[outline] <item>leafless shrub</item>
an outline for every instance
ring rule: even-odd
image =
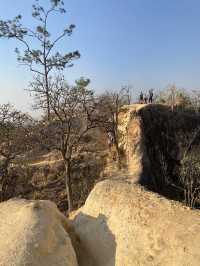
[[[96,121],[98,126],[104,129],[105,133],[107,134],[108,142],[109,146],[113,145],[115,148],[117,165],[120,170],[122,162],[121,157],[122,151],[121,151],[119,146],[120,136],[121,138],[120,133],[118,129],[119,125],[119,117],[121,110],[122,106],[130,104],[131,99],[130,94],[130,87],[123,87],[120,91],[108,92],[105,93],[99,96],[97,102],[96,106],[97,104],[96,112],[97,110]]]
[[[14,163],[17,163],[22,155],[30,148],[31,144],[30,138],[31,140],[31,133],[32,121],[31,117],[15,109],[12,105],[8,104],[3,104],[5,105],[0,105],[0,182],[1,192],[0,190],[1,197],[1,201],[6,198],[6,191],[9,184],[13,180],[10,180],[9,173],[10,166]]]
[[[185,204],[192,208],[195,207],[200,206],[200,158],[198,158],[198,156],[191,155],[193,156],[187,156],[183,161],[180,173],[180,183],[182,190],[183,188],[184,196],[184,200]]]

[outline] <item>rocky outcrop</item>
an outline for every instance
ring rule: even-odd
[[[119,146],[121,153],[121,167],[120,172],[117,164],[115,159],[114,161],[112,157],[113,149],[115,152],[115,147],[113,147],[107,157],[106,167],[103,172],[103,176],[106,178],[108,177],[114,179],[122,178],[134,183],[139,182],[150,166],[148,157],[146,151],[146,147],[144,142],[144,138],[142,120],[141,116],[139,114],[140,110],[141,110],[147,106],[146,104],[135,104],[131,105],[126,105],[121,108],[119,115],[118,128]]]
[[[142,265],[179,266],[198,266],[200,261],[200,212],[191,210],[176,202],[170,201],[150,192],[145,191],[141,186],[121,181],[108,180],[97,184],[89,196],[84,206],[74,216],[73,224],[76,232],[80,236],[81,247],[76,247],[80,266],[131,266]]]
[[[140,110],[148,106],[144,104],[134,104],[132,105],[124,106],[121,110],[119,118],[119,127],[118,127],[120,139],[120,147],[124,152],[126,161],[127,171],[129,175],[129,180],[134,182],[139,180],[149,167],[149,161],[148,157],[146,153],[146,149],[144,141],[144,135],[142,129],[143,126],[141,117],[139,114]]]
[[[58,266],[78,266],[75,253],[71,243],[71,240],[68,234],[70,228],[66,219],[58,210],[55,204],[48,201],[37,201],[15,200],[10,200],[0,204],[0,266]]]

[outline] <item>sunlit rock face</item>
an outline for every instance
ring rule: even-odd
[[[89,196],[84,206],[78,211],[72,217],[75,230],[80,238],[81,247],[78,248],[77,253],[80,266],[130,266],[143,265],[147,266],[152,265],[169,266],[199,266],[200,258],[200,211],[191,210],[176,202],[170,201],[151,192],[145,191],[141,186],[123,181],[115,180],[107,180],[97,184]]]
[[[67,231],[68,227],[67,221],[63,215],[58,210],[55,204],[54,204],[49,201],[36,201],[16,200],[14,199],[0,204],[0,265],[5,266],[78,266],[76,256]]]

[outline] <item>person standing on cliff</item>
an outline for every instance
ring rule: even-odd
[[[153,103],[153,89],[152,89],[150,90],[149,91],[149,103]]]
[[[139,99],[140,104],[143,104],[144,102],[144,96],[142,91],[141,91]]]

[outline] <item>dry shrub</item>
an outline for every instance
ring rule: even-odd
[[[200,147],[200,133],[198,129],[200,125],[200,115],[190,110],[182,109],[175,109],[172,113],[167,106],[153,105],[142,109],[140,113],[143,124],[143,132],[145,145],[147,149],[147,154],[150,161],[150,173],[148,173],[148,178],[146,186],[150,189],[171,199],[182,201],[188,206],[192,207],[199,208],[200,204],[199,196],[200,190],[200,158],[198,155],[198,151]]]
[[[191,156],[186,157],[182,163],[182,165],[180,173],[180,184],[183,190],[184,194],[184,201],[186,205],[192,208],[196,207],[200,207],[200,162],[200,158],[194,155],[189,155]]]

